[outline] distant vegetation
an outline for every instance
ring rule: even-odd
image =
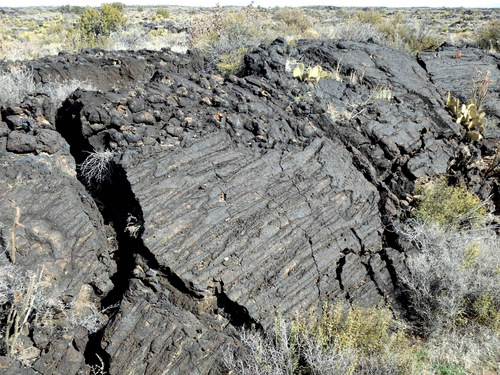
[[[235,73],[241,68],[243,57],[247,50],[262,43],[268,43],[278,37],[283,37],[289,42],[302,38],[330,38],[360,41],[371,41],[415,53],[424,49],[435,48],[445,41],[473,45],[489,51],[500,51],[500,30],[499,9],[451,9],[325,8],[279,8],[231,7],[207,8],[167,7],[134,7],[115,2],[94,8],[65,5],[58,8],[29,8],[9,9],[0,16],[0,58],[10,60],[24,60],[57,53],[62,50],[73,51],[86,47],[98,47],[106,49],[158,49],[169,47],[178,52],[183,52],[191,48],[197,48],[204,52],[212,66],[224,75]]]
[[[116,31],[126,26],[126,21],[123,15],[123,4],[119,3],[115,3],[111,4],[104,4],[98,9],[86,7],[76,22],[77,26],[77,36],[79,37],[81,45],[93,47],[102,44],[101,38],[109,36],[111,32]]]

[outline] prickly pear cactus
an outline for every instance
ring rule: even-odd
[[[292,72],[292,76],[300,80],[309,82],[314,81],[318,82],[320,79],[327,78],[331,76],[328,72],[324,71],[321,66],[317,65],[313,67],[307,67],[302,63],[298,63]]]
[[[485,116],[485,112],[479,113],[476,105],[472,99],[468,100],[467,104],[462,104],[458,98],[452,97],[450,93],[448,93],[446,101],[447,106],[454,116],[457,123],[465,126],[468,131],[467,136],[474,141],[478,141],[482,139],[482,135],[484,131],[484,126],[483,119]]]
[[[305,68],[304,64],[302,63],[298,63],[296,67],[294,69],[292,73],[292,76],[295,78],[299,78],[300,80],[304,80]]]

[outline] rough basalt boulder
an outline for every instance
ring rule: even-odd
[[[76,177],[75,164],[67,143],[57,131],[46,128],[48,123],[36,114],[18,107],[19,116],[29,120],[30,127],[22,129],[10,123],[0,139],[0,225],[2,266],[12,264],[12,269],[2,268],[2,272],[10,272],[15,280],[11,285],[26,288],[32,277],[36,277],[39,292],[35,292],[33,300],[23,295],[16,296],[21,290],[2,290],[2,298],[8,293],[14,293],[14,298],[27,298],[24,303],[30,302],[36,306],[53,306],[44,311],[52,315],[29,318],[40,322],[30,326],[29,331],[22,331],[16,343],[11,345],[14,357],[22,358],[25,365],[29,364],[33,369],[25,368],[15,361],[3,361],[2,373],[23,374],[39,373],[48,374],[76,374],[85,363],[84,353],[89,340],[89,332],[74,324],[77,319],[92,316],[88,312],[100,310],[100,300],[114,288],[110,278],[116,270],[116,266],[110,255],[114,248],[109,240],[109,232],[104,224],[94,201]],[[6,323],[6,316],[9,306],[4,304],[1,314],[2,324]],[[104,324],[107,317],[100,315],[103,320],[100,324]],[[5,351],[5,343],[2,339],[1,347]],[[75,314],[70,316],[69,305]],[[5,329],[15,330],[12,325]]]
[[[186,55],[172,53],[167,47],[161,51],[131,51],[111,52],[98,49],[84,49],[78,54],[73,54],[62,52],[56,57],[48,57],[26,64],[33,71],[36,83],[42,83],[61,82],[71,80],[82,81],[93,85],[96,89],[107,90],[134,85],[148,81],[156,69],[161,69],[186,75],[199,70],[203,67],[203,57],[190,52]]]
[[[94,305],[104,319],[96,332],[80,326],[67,330],[61,325],[53,332],[37,327],[20,340],[33,355],[27,363],[40,374],[87,374],[100,368],[108,374],[224,374],[223,353],[239,343],[239,328],[269,329],[276,313],[289,317],[321,310],[322,303],[339,299],[362,305],[374,305],[394,296],[400,274],[405,273],[405,250],[393,228],[407,216],[416,178],[444,173],[463,174],[485,195],[499,189],[496,180],[476,181],[482,170],[459,162],[464,152],[491,152],[491,146],[471,143],[446,110],[443,93],[447,78],[431,71],[408,54],[375,44],[344,41],[299,41],[296,47],[279,40],[249,52],[242,75],[224,78],[200,68],[204,65],[196,54],[178,55],[169,51],[111,52],[88,50],[79,55],[64,54],[32,63],[38,81],[90,78],[101,91],[76,91],[55,111],[44,95],[31,96],[18,106],[1,109],[0,136],[0,202],[5,209],[0,213],[2,258],[24,269],[43,268],[52,285],[68,301]],[[293,79],[288,67],[301,60],[308,66],[319,65],[340,77],[312,83]],[[112,157],[103,159],[105,171],[100,180],[83,175],[76,165],[105,152]],[[0,368],[8,374],[32,374],[30,367],[22,369],[19,361],[0,356]],[[13,233],[15,246],[6,248]]]

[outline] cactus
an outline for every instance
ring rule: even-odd
[[[303,63],[298,63],[296,67],[294,69],[292,73],[292,75],[294,78],[298,78],[301,80],[305,80],[303,79],[305,71],[305,67]]]
[[[298,63],[292,72],[292,76],[302,81],[314,81],[318,82],[321,78],[327,78],[331,76],[328,72],[324,71],[321,66],[317,65],[313,67],[307,67],[307,69],[303,63]]]
[[[476,105],[472,99],[468,100],[467,104],[462,104],[458,98],[452,97],[450,93],[448,92],[446,104],[456,119],[456,123],[464,125],[467,130],[467,136],[474,141],[478,141],[482,139],[482,135],[484,131],[484,124],[482,120],[485,116],[485,112],[479,113]]]

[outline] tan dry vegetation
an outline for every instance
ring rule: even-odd
[[[222,73],[227,74],[237,71],[246,50],[261,43],[268,43],[277,37],[284,37],[289,42],[302,38],[332,38],[358,40],[370,40],[412,52],[435,47],[446,40],[456,43],[467,42],[489,50],[498,50],[498,25],[499,9],[446,9],[420,8],[402,9],[380,8],[335,8],[323,7],[301,8],[270,8],[238,7],[207,8],[173,7],[146,7],[124,6],[119,8],[126,21],[108,35],[104,35],[97,41],[97,46],[107,49],[159,49],[169,47],[178,52],[184,52],[189,48],[201,48],[213,61],[213,67],[218,66]],[[85,39],[78,32],[79,21],[84,9],[80,7],[65,6],[57,7],[7,8],[0,15],[0,59],[9,60],[35,59],[47,55],[53,55],[62,50],[73,52],[86,46]]]

